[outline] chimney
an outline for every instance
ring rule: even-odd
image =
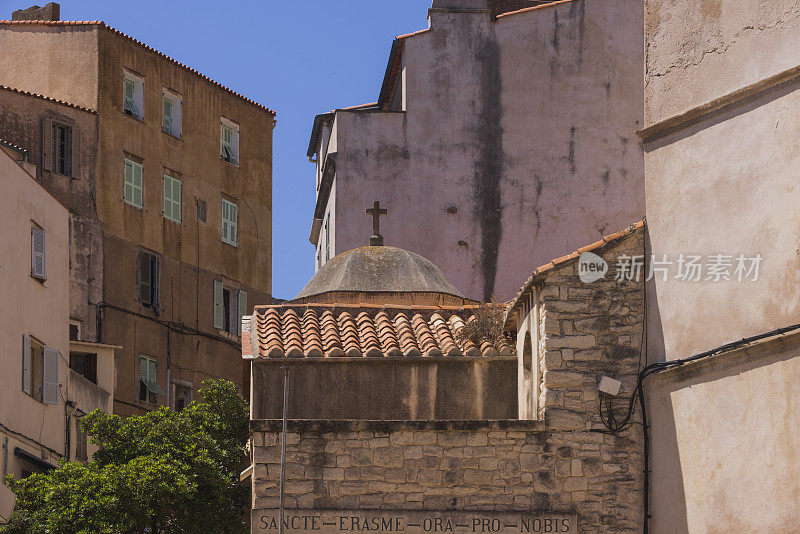
[[[33,20],[56,21],[60,20],[60,4],[53,2],[51,2],[42,7],[35,5],[25,9],[16,10],[12,12],[12,21],[23,20]]]

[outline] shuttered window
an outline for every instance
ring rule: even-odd
[[[158,258],[151,254],[144,252],[140,252],[138,258],[137,273],[138,293],[137,297],[140,302],[146,306],[152,306],[155,311],[158,312],[158,290],[159,268]]]
[[[124,160],[124,187],[123,198],[125,202],[139,208],[143,208],[143,168],[141,164],[126,158]]]
[[[45,230],[37,226],[31,227],[31,276],[42,281],[46,280],[46,235]]]
[[[60,354],[58,350],[44,346],[27,335],[23,335],[22,348],[22,388],[23,392],[31,396],[38,401],[48,404],[58,405],[59,397],[59,366]]]
[[[220,158],[225,161],[234,165],[238,165],[239,157],[239,127],[234,123],[224,118],[221,124],[220,145]]]
[[[162,131],[176,137],[181,137],[181,117],[182,101],[180,96],[164,88],[162,92]]]
[[[153,404],[157,404],[157,395],[165,395],[165,393],[158,385],[157,360],[143,356],[139,356],[139,400]]]
[[[163,209],[164,217],[172,221],[179,223],[181,222],[181,181],[164,173],[163,178]]]
[[[144,118],[143,91],[143,84],[144,80],[128,72],[125,71],[123,85],[123,110],[125,114],[129,115],[141,120]]]
[[[223,242],[237,247],[238,239],[238,206],[235,204],[224,199],[221,199],[221,233]]]

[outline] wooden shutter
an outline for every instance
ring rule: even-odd
[[[73,125],[70,129],[70,139],[71,149],[69,155],[70,160],[69,175],[74,178],[79,177],[80,161],[80,129]]]
[[[53,155],[53,145],[52,128],[53,124],[51,119],[44,117],[42,121],[41,150],[42,164],[42,168],[47,171],[52,171]]]
[[[143,181],[143,169],[142,165],[134,162],[132,166],[133,188],[133,201],[136,206],[143,207],[143,191],[142,187]]]
[[[223,242],[227,242],[230,240],[229,233],[229,203],[222,198],[221,205],[221,233]]]
[[[246,315],[247,307],[247,292],[241,289],[238,293],[238,320],[237,331],[240,336],[242,332],[242,316]]]
[[[46,253],[45,232],[43,229],[36,227],[32,227],[31,232],[31,275],[34,277],[42,280],[46,279]]]
[[[139,271],[138,279],[139,283],[138,293],[139,293],[138,297],[141,302],[147,305],[152,304],[152,282],[151,255],[144,253],[140,253],[138,257]]]
[[[219,329],[223,329],[224,315],[223,292],[223,286],[220,281],[214,280],[213,283],[213,323],[215,328]]]
[[[22,351],[23,349],[22,360],[23,363],[22,368],[22,389],[26,394],[30,395],[32,394],[31,383],[32,369],[31,346],[31,338],[27,335],[23,335],[23,344]]]
[[[229,207],[230,223],[229,228],[231,241],[234,245],[238,243],[238,206],[231,203]]]
[[[58,404],[59,394],[59,361],[60,355],[58,350],[49,348],[44,348],[43,353],[43,382],[42,387],[43,395],[42,399],[45,404]]]

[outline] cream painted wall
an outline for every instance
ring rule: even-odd
[[[0,435],[7,472],[19,478],[21,465],[13,453],[16,446],[53,464],[64,451],[64,389],[57,405],[42,404],[22,391],[22,356],[23,334],[33,336],[47,347],[57,349],[62,357],[59,362],[59,381],[64,387],[68,371],[69,344],[68,338],[69,296],[68,253],[68,212],[27,173],[4,152],[0,150],[0,179],[4,188],[0,201],[0,285],[3,289],[4,306],[0,306],[0,352],[3,356],[3,371],[0,376]],[[31,277],[31,226],[33,222],[46,230],[46,264],[47,280],[43,283]]]
[[[796,0],[702,0],[692,2],[669,0],[647,0],[645,9],[646,67],[646,126],[658,122],[790,68],[797,66],[800,55],[800,3]]]
[[[756,532],[775,534],[795,534],[800,523],[800,414],[797,408],[800,404],[800,335],[794,334],[657,375],[646,386],[651,438],[651,525],[653,534],[696,533],[718,534]]]

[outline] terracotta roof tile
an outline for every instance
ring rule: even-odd
[[[279,305],[257,306],[249,320],[250,335],[253,342],[252,356],[256,358],[325,358],[346,357],[369,358],[507,357],[514,357],[513,349],[505,340],[494,343],[484,339],[479,348],[470,340],[459,340],[458,333],[468,321],[474,320],[475,306],[394,306],[338,304],[295,304],[285,303]]]
[[[102,21],[57,21],[23,20],[16,21],[4,20],[0,20],[0,25],[30,25],[53,26],[96,26],[102,29],[105,29],[131,42],[184,69],[205,80],[211,84],[221,89],[274,116],[276,112],[219,83],[194,69],[183,64],[161,52],[134,38],[106,24]],[[91,111],[77,106],[72,106],[82,110]]]

